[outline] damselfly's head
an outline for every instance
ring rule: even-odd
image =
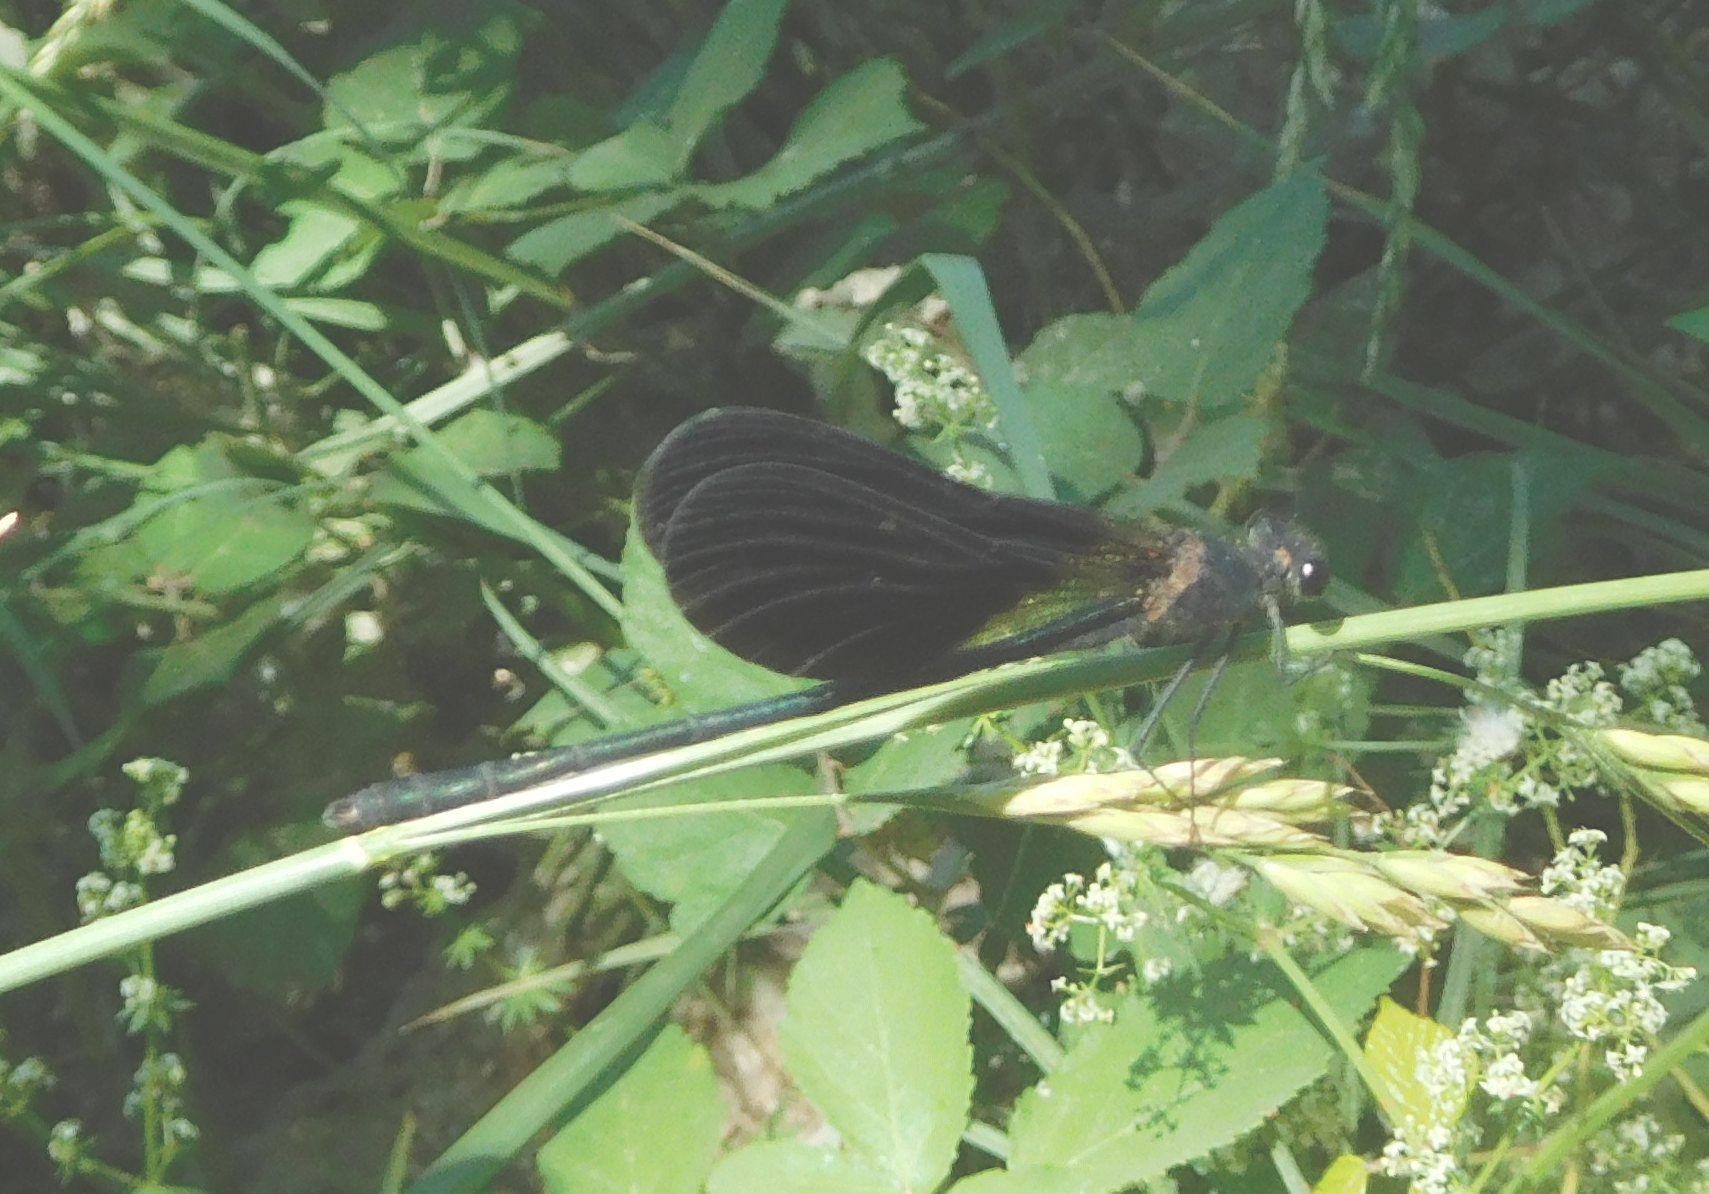
[[[1248,525],[1248,541],[1263,575],[1263,588],[1269,597],[1286,602],[1321,595],[1329,584],[1330,574],[1323,546],[1312,536],[1291,522],[1270,514],[1259,514]]]

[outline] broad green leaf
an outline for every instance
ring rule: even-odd
[[[511,97],[526,24],[537,18],[521,5],[505,2],[468,5],[441,0],[424,6],[409,39],[365,56],[350,70],[329,79],[324,119],[327,129],[350,128],[352,119],[374,135],[390,140],[413,141],[444,126],[480,126]],[[468,147],[446,138],[434,148],[442,155],[468,151]]]
[[[1668,320],[1667,326],[1709,343],[1709,305],[1691,311],[1683,312]]]
[[[1351,1155],[1342,1155],[1325,1172],[1313,1189],[1312,1194],[1366,1194],[1369,1182],[1369,1171],[1363,1158]]]
[[[1420,1076],[1420,1069],[1435,1048],[1456,1035],[1449,1027],[1413,1013],[1385,996],[1366,1037],[1364,1052],[1370,1067],[1387,1088],[1386,1092],[1404,1119],[1421,1124],[1454,1124],[1462,1116],[1475,1076],[1468,1070],[1466,1086],[1458,1091],[1433,1091]]]
[[[1018,361],[1030,381],[1091,386],[1117,393],[1214,408],[1246,399],[1273,359],[1310,287],[1313,269],[1324,240],[1327,203],[1321,180],[1304,173],[1254,194],[1224,215],[1178,264],[1156,280],[1132,315],[1090,314],[1068,316],[1044,328]]]
[[[152,467],[129,511],[115,520],[115,531],[129,530],[119,539],[86,552],[76,570],[94,587],[135,582],[163,572],[190,581],[203,596],[220,596],[257,583],[298,562],[314,536],[314,519],[280,483],[296,480],[295,466],[287,459],[223,435],[211,435],[196,443],[172,448]]]
[[[357,880],[341,880],[216,920],[191,935],[189,942],[206,966],[236,988],[260,994],[282,1006],[301,1003],[304,998],[328,988],[338,978],[368,894],[367,886]],[[301,823],[238,838],[221,851],[212,871],[225,875],[278,858],[325,840],[319,827]]]
[[[1491,4],[1477,12],[1461,14],[1438,12],[1419,18],[1417,26],[1418,55],[1422,59],[1438,59],[1454,57],[1485,43],[1502,31],[1509,23],[1511,5]],[[1381,20],[1374,15],[1360,14],[1337,20],[1332,24],[1335,38],[1342,48],[1355,57],[1369,61],[1378,53],[1384,34]]]
[[[889,891],[861,881],[850,889],[841,908],[814,936],[790,978],[787,1014],[779,1033],[786,1064],[797,1085],[839,1133],[849,1149],[888,1176],[895,1190],[933,1190],[948,1174],[967,1118],[973,1085],[969,998],[958,975],[953,944],[939,933],[931,918]]]
[[[636,223],[644,224],[674,207],[683,196],[675,191],[642,192],[607,205],[571,213],[543,223],[515,239],[506,250],[508,257],[554,277],[628,231],[616,221],[618,216]]]
[[[696,195],[712,206],[736,205],[752,209],[768,208],[784,196],[798,191],[839,166],[889,142],[919,131],[920,125],[908,110],[904,99],[907,82],[900,65],[893,58],[869,61],[835,81],[816,97],[800,115],[780,151],[757,171],[728,183],[697,186]]]
[[[759,86],[777,41],[781,19],[788,0],[727,0],[685,74],[669,110],[666,122],[685,148],[685,157],[725,112]]]
[[[821,821],[827,849],[835,838],[835,816],[828,807],[781,810],[695,811],[677,817],[607,822],[601,826],[601,835],[628,880],[649,895],[671,904],[670,923],[679,935],[691,934],[705,917],[717,909],[798,818]],[[644,793],[632,801],[608,806],[614,810],[630,804],[653,808],[677,804],[701,804],[809,794],[816,790],[812,777],[802,769],[776,764],[693,780]]]
[[[464,413],[435,432],[440,441],[481,477],[505,476],[514,472],[547,471],[557,469],[561,453],[555,436],[543,426],[520,415],[480,408]],[[492,524],[486,511],[477,504],[464,509],[448,509],[441,491],[430,482],[440,469],[435,458],[419,445],[391,457],[369,489],[373,502],[440,514],[456,514],[504,533]]]
[[[449,449],[481,476],[502,476],[514,471],[552,471],[560,466],[560,449],[556,437],[542,425],[520,415],[481,408],[469,411],[438,429],[436,435],[441,445]]]
[[[1287,754],[1297,742],[1296,707],[1292,690],[1270,657],[1232,662],[1224,670],[1202,710],[1198,704],[1212,675],[1204,669],[1189,675],[1161,715],[1171,743],[1184,753],[1190,740],[1194,752],[1202,757],[1237,753],[1252,756]]]
[[[701,710],[772,697],[804,687],[806,682],[777,674],[733,655],[693,628],[682,615],[672,599],[661,568],[647,548],[638,528],[632,522],[623,556],[624,594],[623,627],[626,641],[660,669],[689,710]]]
[[[1020,1169],[990,1170],[962,1180],[950,1187],[950,1194],[1093,1194],[1100,1188],[1089,1184],[1079,1175],[1069,1170],[1055,1167],[1025,1167]]]
[[[1268,429],[1265,419],[1254,412],[1236,411],[1198,427],[1172,452],[1161,461],[1146,480],[1109,502],[1108,512],[1119,517],[1136,518],[1179,501],[1196,485],[1252,478],[1257,474]]]
[[[751,1144],[724,1157],[713,1172],[707,1187],[709,1194],[752,1194],[760,1190],[768,1194],[897,1194],[901,1189],[892,1175],[867,1158],[846,1152],[829,1152],[797,1140],[771,1140]]]
[[[230,680],[261,639],[279,620],[282,605],[277,597],[269,597],[255,603],[237,617],[196,637],[172,643],[157,654],[140,693],[144,705],[156,705],[201,688],[225,684]]]
[[[1044,384],[1029,385],[1024,393],[1038,433],[1045,460],[1061,494],[1072,501],[1091,502],[1131,478],[1145,461],[1146,438],[1131,413],[1113,393],[1098,388]]]
[[[1515,467],[1526,470],[1525,509],[1527,548],[1533,557],[1550,558],[1560,544],[1565,517],[1597,477],[1583,459],[1551,452],[1526,450],[1518,453],[1472,453],[1424,464],[1409,489],[1418,496],[1404,511],[1416,520],[1412,531],[1402,537],[1391,589],[1403,601],[1441,600],[1448,581],[1457,595],[1476,595],[1500,591],[1505,584],[1512,517]]]
[[[1521,0],[1519,7],[1523,19],[1531,24],[1546,25],[1553,24],[1567,19],[1590,7],[1598,0]]]
[[[1074,0],[1033,0],[983,36],[971,47],[945,66],[945,76],[952,80],[986,62],[1003,56],[1062,24],[1074,9]]]
[[[608,192],[663,186],[677,180],[686,162],[686,155],[678,139],[670,130],[644,120],[633,124],[621,132],[583,151],[567,168],[567,177],[573,186],[587,192]]]
[[[458,214],[508,209],[529,203],[548,191],[568,187],[571,158],[560,153],[544,157],[533,154],[522,154],[477,168],[448,190],[439,202],[439,212]]]
[[[353,283],[365,273],[385,243],[370,222],[343,211],[331,209],[311,200],[297,199],[282,203],[278,210],[291,221],[283,235],[257,252],[250,269],[263,284],[273,289],[334,291]],[[358,198],[377,201],[396,197],[403,183],[396,171],[355,146],[343,145],[332,150],[337,167],[327,181],[340,190]]]
[[[717,1154],[728,1112],[709,1055],[677,1025],[667,1024],[644,1053],[609,1089],[553,1136],[538,1152],[537,1165],[548,1194],[693,1194],[700,1191]],[[660,1115],[668,1115],[668,1133],[661,1137]]]
[[[1011,1167],[1059,1166],[1083,1177],[1091,1191],[1120,1191],[1225,1145],[1254,1128],[1303,1087],[1325,1073],[1334,1051],[1268,963],[1231,958],[1204,967],[1197,978],[1131,998],[1118,1007],[1115,1024],[1090,1026],[1047,1081],[1048,1093],[1036,1087],[1021,1097],[1010,1125]],[[1312,978],[1322,996],[1346,1020],[1356,1020],[1409,964],[1397,950],[1380,947],[1363,949],[1320,968]]]
[[[670,107],[662,119],[642,118],[612,137],[585,150],[570,166],[569,176],[574,186],[584,191],[599,192],[659,186],[681,178],[698,143],[728,109],[759,85],[777,40],[779,23],[787,0],[728,0],[685,72]]]
[[[162,570],[189,578],[196,589],[205,595],[222,595],[256,583],[299,561],[313,538],[314,519],[297,505],[276,495],[248,494],[234,498],[195,498],[173,504],[166,513],[143,524],[136,533],[135,546],[148,571]]]
[[[961,719],[947,724],[910,731],[888,739],[861,762],[843,771],[842,789],[851,795],[890,792],[948,782],[966,771],[968,764],[961,745],[974,724],[973,719]],[[895,806],[854,804],[848,814],[857,832],[871,832],[895,813]]]

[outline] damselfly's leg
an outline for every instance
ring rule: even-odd
[[[1187,757],[1194,767],[1189,773],[1190,779],[1189,800],[1196,804],[1196,738],[1201,719],[1217,686],[1225,674],[1231,659],[1233,643],[1239,632],[1239,627],[1232,627],[1225,633],[1218,657],[1196,701],[1187,723],[1186,734]]]
[[[1172,797],[1173,792],[1152,767],[1146,764],[1141,756],[1160,722],[1161,715],[1189,676],[1199,665],[1213,639],[1209,637],[1196,641],[1189,656],[1157,696],[1130,745],[1128,751],[1140,768],[1147,772],[1165,793]]]
[[[1275,599],[1267,597],[1264,601],[1265,610],[1272,632],[1272,654],[1274,665],[1279,675],[1286,681],[1288,665],[1290,661],[1286,635],[1286,626],[1282,618],[1279,604]]]

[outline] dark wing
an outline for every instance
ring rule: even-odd
[[[948,671],[961,646],[999,616],[1084,571],[1087,561],[1127,550],[1112,525],[1086,509],[986,493],[844,432],[793,416],[736,408],[702,415],[668,437],[647,464],[637,494],[642,533],[665,573],[673,597],[694,626],[734,653],[777,671],[877,690]],[[984,642],[976,653],[981,663],[1005,657],[1002,646]],[[1049,648],[1048,636],[1028,635],[1026,654]]]

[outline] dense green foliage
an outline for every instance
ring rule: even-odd
[[[1701,648],[1703,578],[1607,590],[1562,622],[1540,588],[1693,569],[1709,558],[1708,47],[1695,6],[1670,0],[1068,0],[919,4],[778,0],[237,5],[208,0],[0,4],[0,511],[18,514],[0,542],[0,945],[0,1004],[0,1186],[100,1190],[1119,1191],[1460,1189],[1376,1160],[1449,1156],[1492,1189],[1606,1188],[1643,1171],[1684,1190],[1706,1145],[1705,998],[1669,965],[1709,962],[1706,751],[1583,736],[1613,720],[1695,736],[1690,653],[1641,650],[1674,637]],[[1146,689],[1094,694],[1119,677],[1161,679],[1180,655],[1027,671],[818,722],[755,765],[649,790],[624,804],[692,810],[465,843],[423,859],[407,834],[317,853],[324,803],[396,770],[449,767],[778,693],[791,683],[713,649],[683,623],[628,519],[633,472],[665,431],[700,409],[743,402],[816,414],[995,487],[1226,533],[1259,508],[1289,506],[1323,538],[1339,579],[1317,615],[1353,615],[1397,657],[1323,660],[1336,641],[1297,635],[1301,665],[1282,675],[1254,641],[1198,711],[1199,677],[1167,708],[1148,756],[1283,756],[1291,774],[1359,787],[1361,812],[1309,843],[1146,835],[1094,884],[1121,908],[1046,930],[1106,858],[1095,836],[1033,824],[968,771],[1108,769],[1151,706]],[[1581,921],[1520,920],[1500,869],[1361,853],[1368,828],[1404,847],[1482,854],[1549,881]],[[1660,994],[1668,1029],[1544,1024],[1594,985]],[[129,933],[137,903],[183,915],[85,948],[79,919]],[[1382,609],[1445,605],[1428,630]],[[1502,1017],[1518,1006],[1538,1020],[1528,1046]]]

